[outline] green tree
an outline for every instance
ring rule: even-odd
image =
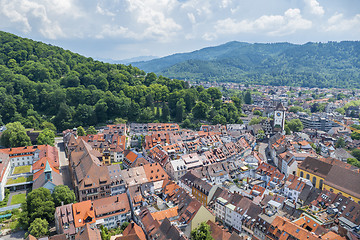
[[[176,104],[176,122],[182,123],[181,122],[183,121],[185,109],[185,103],[182,97]]]
[[[258,132],[256,138],[257,136],[257,139],[261,140],[265,138],[266,137],[265,134],[264,130],[260,129]]]
[[[190,120],[191,119],[187,118],[183,121],[182,126],[182,128],[191,128],[192,125]]]
[[[94,126],[90,126],[86,131],[86,135],[90,135],[97,134],[97,131]]]
[[[72,117],[74,110],[65,103],[61,103],[57,114],[56,115],[53,121],[54,125],[60,130],[63,130],[68,128],[71,127]]]
[[[13,123],[8,123],[6,126],[6,130],[2,133],[1,138],[1,143],[6,147],[14,147],[27,146],[31,145],[31,142],[29,137],[26,133],[25,129],[21,123],[19,122],[15,122]]]
[[[199,95],[199,100],[207,104],[211,104],[212,103],[212,99],[210,94],[206,91],[202,91]]]
[[[57,131],[57,130],[54,124],[50,122],[45,121],[41,123],[40,128],[43,129],[47,129],[45,128],[52,130],[55,134]]]
[[[351,138],[354,140],[360,140],[360,133],[354,131],[354,132],[351,133]]]
[[[154,82],[156,81],[157,77],[155,73],[151,72],[146,75],[144,84],[147,86],[149,86]]]
[[[253,114],[255,115],[262,116],[263,115],[261,111],[259,110],[254,110]]]
[[[294,132],[298,132],[302,131],[303,127],[303,126],[302,122],[298,119],[293,119],[287,123],[287,125],[290,129],[290,130]]]
[[[351,155],[355,157],[356,159],[360,161],[360,149],[353,149],[351,153]]]
[[[125,222],[121,225],[120,229],[123,231],[126,229],[129,224],[129,222]]]
[[[249,123],[249,125],[253,125],[258,124],[262,121],[261,120],[259,117],[255,117],[251,119]]]
[[[303,112],[304,110],[302,107],[298,106],[292,106],[289,108],[289,112],[297,113],[298,112]]]
[[[86,134],[84,128],[81,126],[80,125],[77,129],[77,135],[80,136],[85,136]]]
[[[335,111],[343,115],[345,115],[345,109],[343,108],[337,108]]]
[[[344,148],[346,144],[344,139],[345,138],[341,137],[336,141],[335,147],[338,148]]]
[[[42,131],[39,135],[37,139],[37,144],[40,145],[49,145],[54,146],[55,140],[55,134],[52,130],[45,128],[47,129],[42,130]]]
[[[226,118],[223,116],[219,114],[218,114],[214,116],[212,120],[212,123],[215,124],[220,124],[225,125],[226,123]]]
[[[96,118],[98,122],[105,122],[107,118],[107,113],[108,107],[106,102],[101,99],[95,105],[95,112]]]
[[[34,221],[36,218],[40,218],[45,219],[49,222],[53,222],[54,221],[54,217],[55,205],[53,201],[53,198],[49,190],[45,188],[39,188],[32,191],[27,195],[26,202],[26,206],[24,206],[27,212],[30,222]]]
[[[74,121],[75,121],[79,124],[83,124],[87,126],[91,125],[96,124],[96,115],[93,107],[89,105],[85,104],[79,104],[77,108],[76,109],[74,116]]]
[[[46,219],[36,218],[30,225],[28,231],[29,229],[29,234],[30,234],[35,237],[38,238],[45,236],[47,236],[49,233],[48,227],[49,225],[47,220]]]
[[[246,91],[244,98],[245,105],[246,104],[252,104],[252,99],[251,92],[250,91]]]
[[[69,189],[69,187],[65,185],[59,185],[54,188],[54,192],[52,194],[53,200],[54,198],[55,207],[60,206],[61,206],[62,202],[65,206],[67,204],[74,203],[76,199],[75,195],[73,191]]]
[[[348,158],[347,160],[347,164],[348,163],[356,167],[360,168],[360,161],[354,158]]]
[[[169,121],[170,113],[168,105],[165,103],[163,103],[162,112],[161,117],[162,121],[167,122]]]
[[[288,135],[292,134],[291,133],[291,131],[289,127],[287,126],[289,125],[285,125],[284,130],[285,130],[285,134]]]
[[[213,240],[211,233],[210,226],[208,225],[204,222],[202,222],[199,227],[198,227],[191,231],[190,239],[191,238],[193,240]]]
[[[221,99],[222,95],[221,91],[217,88],[213,87],[211,87],[206,90],[206,91],[210,96],[212,100],[213,101],[219,99]]]
[[[192,110],[193,115],[195,119],[206,119],[207,117],[208,106],[204,103],[200,101],[196,103],[196,104]]]

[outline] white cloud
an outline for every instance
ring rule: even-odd
[[[223,8],[227,8],[232,2],[232,0],[222,0],[221,3],[220,7],[221,6]]]
[[[64,36],[64,34],[58,22],[53,21],[49,18],[49,14],[45,5],[40,3],[27,0],[3,0],[0,2],[2,7],[0,11],[0,14],[4,15],[11,22],[21,31],[25,33],[29,33],[33,28],[30,22],[39,24],[39,32],[46,38],[52,39],[56,39],[57,37]]]
[[[325,31],[328,32],[342,32],[347,31],[356,32],[360,33],[360,14],[355,15],[354,17],[349,19],[345,19],[343,14],[341,13],[335,13],[334,15],[329,18],[327,22],[327,26],[325,27]]]
[[[113,26],[109,24],[106,24],[102,26],[102,29],[100,33],[96,34],[95,38],[102,39],[106,37],[121,37],[121,36],[125,38],[130,37],[135,35],[126,28],[122,26]]]
[[[196,23],[196,19],[193,13],[188,13],[187,15],[191,23],[194,24]]]
[[[247,19],[239,21],[231,18],[227,18],[222,20],[217,21],[215,27],[216,33],[221,34],[253,33],[262,32],[268,35],[278,35],[282,36],[292,34],[298,30],[308,29],[312,27],[312,22],[309,20],[303,18],[299,9],[289,9],[282,15],[264,15],[252,21]]]
[[[205,33],[202,37],[204,40],[209,41],[215,40],[217,37],[218,36],[214,33]]]
[[[145,28],[139,36],[141,36],[144,38],[153,38],[157,39],[161,41],[168,41],[173,36],[177,34],[175,33],[183,28],[180,25],[176,23],[172,17],[166,15],[173,10],[173,8],[177,5],[177,1],[173,0],[151,0],[147,1],[139,0],[128,0],[129,7],[128,9],[133,15],[133,16],[140,25],[145,26]]]
[[[307,7],[310,11],[311,13],[316,15],[323,16],[325,12],[323,7],[321,6],[320,5],[318,1],[316,0],[304,0]]]
[[[102,15],[110,16],[112,17],[116,16],[115,13],[112,12],[106,9],[101,7],[99,3],[96,5],[96,12]]]

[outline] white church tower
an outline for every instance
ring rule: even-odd
[[[274,121],[274,130],[277,129],[278,129],[279,132],[284,133],[285,121],[285,114],[286,110],[282,104],[283,103],[279,103],[276,108],[275,110]]]

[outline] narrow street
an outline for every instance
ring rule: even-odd
[[[61,137],[57,137],[56,139],[55,137],[55,146],[57,147],[59,155],[59,159],[60,169],[63,179],[64,183],[64,185],[67,185],[70,189],[74,188],[72,186],[71,179],[69,171],[69,161],[65,154],[65,149],[63,141]]]
[[[266,148],[268,147],[268,143],[259,143],[259,153],[264,157],[264,161],[267,162],[268,155],[267,157],[266,153]]]

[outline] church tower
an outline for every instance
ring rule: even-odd
[[[285,122],[285,113],[286,109],[284,107],[281,102],[277,105],[277,106],[275,110],[274,121],[274,129],[279,129],[282,133],[284,132]]]

